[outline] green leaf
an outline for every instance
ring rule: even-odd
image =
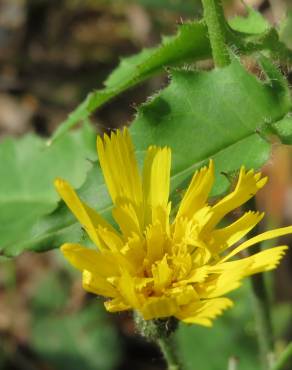
[[[227,27],[227,40],[230,48],[240,54],[247,55],[260,51],[265,51],[269,52],[271,58],[276,61],[284,63],[291,64],[292,60],[292,52],[282,40],[277,29],[271,26],[261,14],[250,7],[246,7],[248,12],[247,17],[235,17],[229,21],[229,27]]]
[[[277,121],[290,110],[290,98],[288,93],[287,86],[283,86],[283,80],[273,80],[278,73],[273,65],[265,59],[265,67],[267,75],[273,77],[262,84],[255,76],[249,74],[236,60],[228,67],[208,72],[173,71],[171,84],[164,90],[141,108],[132,128],[132,132],[136,146],[143,152],[150,143],[171,146],[173,155],[173,167],[172,188],[185,187],[185,182],[197,168],[203,165],[210,158],[214,158],[216,165],[216,182],[213,191],[214,195],[222,193],[228,185],[227,179],[219,173],[223,172],[230,172],[237,170],[243,163],[248,167],[259,168],[267,159],[269,155],[270,145],[260,134],[262,129],[271,123]]]
[[[60,176],[71,182],[74,187],[80,187],[84,181],[88,172],[92,165],[89,159],[95,159],[95,134],[89,126],[84,126],[83,130],[65,135],[55,146],[48,148],[44,140],[32,134],[25,136],[21,139],[6,138],[0,145],[0,157],[3,164],[0,168],[0,252],[10,256],[10,248],[14,248],[28,238],[33,226],[40,217],[53,211],[59,199],[52,183],[56,177]],[[79,236],[81,231],[76,231]]]
[[[223,193],[230,185],[227,177],[221,172],[232,173],[244,165],[249,168],[259,168],[268,160],[271,146],[264,136],[267,128],[285,116],[290,108],[290,100],[283,80],[274,80],[279,73],[269,61],[263,58],[267,80],[263,82],[247,72],[236,59],[228,67],[208,72],[200,72],[181,70],[173,70],[170,85],[141,107],[131,128],[131,131],[140,163],[148,146],[152,144],[171,146],[172,152],[171,197],[176,204],[180,197],[178,190],[186,188],[192,174],[212,157],[215,161],[216,181],[212,194],[216,196]],[[44,217],[36,223],[27,237],[4,252],[12,255],[19,254],[23,249],[41,251],[58,247],[64,241],[80,241],[80,227],[62,202],[50,216]],[[104,216],[108,216],[112,206],[104,184],[98,164],[89,173],[88,179],[78,192],[81,198],[94,207]],[[73,229],[76,234],[69,235]]]
[[[281,120],[272,124],[270,130],[278,136],[283,144],[292,145],[292,117],[290,116],[286,116],[288,117],[285,117]]]
[[[79,242],[86,237],[79,224],[63,202],[60,202],[58,208],[53,212],[37,220],[34,224],[26,233],[21,240],[9,245],[1,251],[3,254],[10,257],[15,256],[26,250],[30,250],[40,252],[60,247],[64,243],[69,241],[74,242]],[[96,163],[89,172],[86,181],[78,192],[84,201],[96,208],[103,217],[110,219],[110,213],[112,206],[99,166]]]
[[[164,72],[167,67],[179,66],[185,63],[194,62],[207,59],[212,57],[206,24],[202,21],[200,22],[190,22],[180,26],[176,35],[171,37],[164,37],[161,44],[154,48],[144,50],[136,55],[122,59],[120,63],[104,83],[105,87],[103,89],[92,92],[86,98],[60,125],[53,135],[49,143],[51,144],[69,130],[80,122],[85,121],[97,109],[118,95],[157,74]],[[226,34],[226,40],[230,48],[238,53],[245,55],[249,55],[255,52],[266,50],[270,52],[273,59],[291,63],[292,61],[292,53],[280,39],[277,30],[271,27],[265,19],[257,12],[251,8],[248,8],[248,17],[236,17],[230,21],[232,28],[228,28]]]
[[[91,113],[114,97],[126,90],[140,83],[146,79],[162,71],[165,66],[171,66],[191,61],[201,60],[210,57],[211,53],[206,27],[202,22],[186,23],[178,28],[178,33],[172,37],[164,37],[161,44],[154,48],[146,49],[134,56],[122,59],[119,65],[105,82],[105,89],[98,90],[89,94],[84,102],[80,104],[58,128],[50,141],[54,141],[79,122],[86,119]]]
[[[250,34],[259,34],[264,33],[271,28],[271,27],[267,20],[263,17],[261,13],[258,12],[251,7],[250,6],[246,6],[247,14],[245,17],[240,16],[236,16],[228,21],[229,25],[235,30],[243,33]]]
[[[45,361],[56,370],[68,369],[73,370],[110,370],[115,369],[118,363],[121,352],[116,331],[109,321],[103,307],[97,304],[92,304],[76,313],[52,314],[37,316],[33,315],[32,330],[32,346],[41,359]]]

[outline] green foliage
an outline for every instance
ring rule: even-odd
[[[248,73],[236,59],[230,66],[209,72],[173,71],[171,83],[168,87],[141,108],[132,127],[132,134],[137,147],[144,151],[150,143],[170,146],[173,152],[172,189],[185,188],[185,183],[193,172],[210,158],[215,159],[216,177],[216,183],[212,194],[217,195],[225,191],[229,184],[226,178],[219,174],[223,171],[231,172],[237,169],[242,165],[249,167],[258,168],[268,159],[270,145],[261,135],[261,130],[278,120],[290,109],[290,101],[287,89],[282,81],[274,80],[278,72],[266,59],[265,67],[268,79],[264,84]]]
[[[264,33],[269,30],[270,26],[267,20],[258,12],[251,7],[246,6],[247,13],[246,17],[236,16],[228,21],[229,24],[232,28],[233,29],[242,33],[251,34],[259,34]]]
[[[0,146],[0,158],[5,165],[0,167],[0,242],[0,253],[10,255],[9,248],[17,248],[19,242],[23,246],[23,241],[34,236],[33,226],[38,218],[53,211],[57,207],[58,196],[53,187],[53,182],[56,177],[61,176],[71,182],[73,186],[78,188],[84,181],[88,171],[92,165],[89,159],[95,159],[95,134],[89,126],[84,126],[83,131],[67,134],[55,145],[48,148],[44,140],[32,134],[26,136],[21,139],[5,139]],[[77,230],[78,236],[81,231]]]
[[[91,113],[114,97],[154,75],[162,72],[165,66],[171,66],[190,61],[202,60],[210,57],[210,49],[205,25],[201,22],[195,22],[180,26],[177,35],[170,37],[164,37],[161,44],[157,48],[146,49],[136,55],[122,59],[119,65],[104,83],[106,88],[90,93],[86,99],[76,110],[71,113],[67,120],[62,123],[56,131],[51,140],[54,141],[79,122],[88,118]]]
[[[44,140],[30,134],[22,139],[5,139],[0,146],[0,156],[5,166],[0,167],[0,255],[15,256],[27,250],[39,252],[57,248],[64,242],[87,242],[85,233],[63,202],[59,201],[52,182],[58,176],[66,179],[78,190],[79,196],[98,211],[104,217],[110,219],[111,203],[95,153],[95,134],[86,123],[82,129],[69,134],[68,130],[80,122],[86,122],[94,111],[116,96],[159,73],[169,72],[170,84],[140,107],[130,129],[140,165],[149,145],[169,146],[172,150],[171,197],[173,208],[177,206],[181,191],[186,188],[194,172],[212,158],[215,162],[216,177],[212,195],[217,198],[231,186],[229,175],[237,172],[242,165],[257,169],[269,159],[271,145],[268,138],[271,133],[277,135],[284,144],[292,144],[291,96],[284,77],[271,61],[292,62],[292,51],[288,49],[291,24],[290,17],[279,34],[259,13],[250,8],[246,17],[236,17],[227,24],[218,2],[212,1],[214,13],[201,22],[191,22],[180,26],[175,37],[165,37],[157,47],[143,50],[139,54],[123,59],[106,81],[103,89],[91,93],[60,126],[51,139],[51,147],[46,147]],[[91,302],[82,312],[70,302],[68,282],[63,275],[49,274],[40,282],[32,303],[32,348],[48,366],[58,369],[111,370],[118,364],[120,351],[117,335],[100,305]],[[224,317],[216,322],[211,335],[208,329],[182,325],[177,333],[178,344],[186,369],[204,368],[206,363],[214,370],[227,368],[227,360],[232,356],[240,357],[240,370],[254,369],[256,355],[254,339],[249,326],[250,308],[246,299]],[[198,1],[164,0],[141,0],[138,2],[152,6],[185,8]],[[249,73],[240,62],[240,56],[249,55],[256,52],[260,78]],[[197,70],[194,63],[213,58],[216,66],[226,67],[207,71]],[[219,35],[218,49],[227,60],[217,63],[213,42],[211,52],[210,40]],[[290,316],[290,309],[281,312],[282,319],[276,323],[283,330]],[[216,20],[218,28],[210,27]],[[12,285],[15,281],[9,278],[8,283]],[[258,55],[263,50],[266,57]]]
[[[200,22],[191,22],[180,26],[176,35],[171,37],[164,37],[161,44],[154,48],[150,49],[145,49],[136,55],[122,59],[119,65],[112,73],[105,82],[105,88],[91,93],[87,97],[69,116],[65,121],[60,124],[50,141],[52,143],[70,129],[81,121],[85,121],[94,111],[118,95],[157,74],[165,72],[166,67],[176,66],[190,62],[194,62],[211,58],[211,49],[206,24],[202,21]],[[248,7],[248,16],[245,18],[237,17],[229,22],[234,29],[228,28],[226,35],[226,40],[231,49],[244,54],[250,54],[258,51],[269,50],[273,58],[285,61],[292,61],[292,51],[288,50],[284,43],[280,41],[278,33],[274,28],[269,27],[265,19],[257,12]]]
[[[51,366],[58,370],[66,369],[75,370],[112,370],[117,365],[120,355],[120,349],[117,334],[114,328],[108,320],[103,308],[100,304],[90,304],[80,312],[72,313],[63,312],[63,314],[56,315],[52,313],[46,315],[34,316],[32,327],[32,345],[37,354]]]
[[[271,128],[272,132],[273,132],[277,135],[278,135],[283,144],[291,145],[292,143],[292,117],[288,116],[283,118],[283,119],[279,121],[274,123]]]
[[[246,71],[238,61],[234,60],[229,67],[208,72],[173,70],[169,86],[163,90],[140,108],[131,129],[140,162],[149,144],[168,145],[172,150],[171,192],[174,203],[179,196],[177,189],[184,189],[193,173],[211,158],[215,159],[216,181],[213,191],[214,196],[221,194],[230,186],[228,179],[222,173],[236,171],[242,164],[250,168],[259,168],[269,157],[270,145],[266,138],[262,137],[267,128],[285,116],[290,108],[290,101],[286,86],[282,80],[275,79],[279,73],[271,63],[263,59],[267,80],[263,83]],[[62,202],[53,213],[40,219],[20,242],[5,248],[4,253],[8,255],[16,255],[25,250],[42,251],[59,247],[63,241],[80,241],[80,227]],[[93,206],[104,216],[108,215],[111,205],[102,177],[99,166],[94,166],[90,171],[86,183],[80,188],[79,196]]]

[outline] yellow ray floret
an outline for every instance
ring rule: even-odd
[[[183,216],[188,218],[192,218],[197,211],[203,208],[206,203],[214,181],[214,165],[212,160],[211,160],[208,167],[203,167],[198,171],[194,175],[188,188],[183,198],[181,203],[177,214],[177,218]]]
[[[241,168],[235,189],[215,204],[209,204],[208,199],[214,180],[214,164],[211,159],[208,166],[203,167],[195,173],[183,197],[177,213],[171,223],[170,216],[171,205],[169,199],[171,152],[169,148],[152,146],[146,152],[142,174],[140,174],[131,139],[128,130],[124,129],[97,139],[97,150],[102,171],[113,202],[113,216],[119,227],[114,228],[78,197],[76,193],[65,180],[57,179],[55,185],[58,193],[87,232],[97,249],[90,249],[78,244],[66,243],[61,248],[62,253],[74,267],[82,271],[83,288],[89,292],[106,297],[105,306],[109,313],[132,309],[138,311],[147,320],[173,316],[187,323],[210,326],[215,318],[233,304],[225,295],[240,286],[243,278],[256,273],[272,270],[278,265],[286,250],[287,246],[280,246],[268,249],[244,258],[239,258],[240,252],[260,242],[292,233],[292,226],[268,231],[239,243],[260,222],[264,215],[258,212],[247,212],[236,221],[225,227],[218,226],[224,217],[233,210],[244,204],[263,187],[267,179],[254,171]]]

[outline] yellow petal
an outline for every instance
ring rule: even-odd
[[[190,253],[196,247],[201,248],[206,248],[206,244],[200,235],[200,223],[197,223],[195,219],[190,219],[181,217],[177,219],[173,225],[172,230],[172,238],[173,244],[180,244],[182,243],[194,248],[189,248]],[[202,216],[204,213],[202,211]]]
[[[113,252],[120,251],[123,246],[123,241],[117,232],[108,229],[101,226],[100,225],[97,229],[98,235],[99,237],[107,248]]]
[[[192,222],[198,226],[200,232],[211,219],[213,215],[212,207],[208,206],[204,206],[195,212],[192,218],[191,217]]]
[[[106,279],[99,276],[95,275],[90,272],[86,270],[84,270],[82,274],[82,284],[85,291],[92,293],[108,297],[115,297],[117,293],[115,289],[113,287]]]
[[[133,308],[138,308],[140,304],[139,301],[138,295],[136,291],[134,278],[125,270],[122,275],[118,282],[117,288],[119,289],[120,294],[122,297],[125,303],[130,305]]]
[[[228,226],[227,227],[215,230],[210,234],[210,240],[208,245],[213,253],[217,253],[221,252],[230,247],[236,243],[241,239],[263,219],[264,213],[254,212],[250,212],[252,211],[246,213],[240,218],[235,222]]]
[[[174,299],[166,297],[149,297],[143,307],[139,309],[142,315],[145,320],[155,319],[173,316],[177,310],[178,307]]]
[[[166,294],[175,299],[178,306],[186,305],[190,303],[192,301],[197,300],[200,298],[199,297],[193,286],[189,285],[185,285],[183,286],[177,287],[170,289],[166,291]]]
[[[182,217],[192,218],[194,214],[206,204],[208,196],[211,190],[214,180],[214,165],[213,160],[210,160],[208,167],[203,167],[198,171],[196,171],[188,188],[183,198],[181,203],[177,214],[177,218]]]
[[[268,271],[276,268],[288,248],[287,246],[279,246],[277,247],[271,248],[257,253],[251,256],[235,261],[219,263],[211,267],[210,267],[209,271],[213,273],[220,273],[225,272],[228,270],[236,270],[241,269],[243,273],[243,276],[248,276],[260,272]],[[242,270],[242,265],[244,267]]]
[[[205,280],[209,273],[209,266],[207,265],[197,268],[197,267],[192,270],[189,274],[186,279],[184,279],[180,280],[173,284],[174,286],[178,286],[188,284],[201,283]]]
[[[171,208],[171,202],[170,202],[166,205],[168,206],[157,206],[152,209],[152,224],[154,224],[158,223],[162,226],[163,232],[169,235],[170,230],[170,226],[169,219]]]
[[[186,306],[178,312],[175,316],[179,319],[186,323],[191,324],[197,324],[209,327],[212,326],[212,320],[216,318],[218,315],[222,314],[223,310],[232,307],[233,303],[230,299],[223,297],[202,301],[196,301]]]
[[[184,242],[186,234],[188,233],[188,231],[192,225],[192,222],[187,219],[188,218],[181,217],[179,219],[178,217],[173,225],[172,223],[172,232],[173,230],[172,237],[172,243],[175,244],[179,244]]]
[[[161,261],[157,262],[153,265],[152,266],[152,271],[154,282],[154,291],[159,292],[166,288],[171,282],[172,274],[172,270],[169,266],[167,260],[167,256],[165,255]]]
[[[268,271],[276,268],[285,254],[285,250],[289,249],[288,248],[287,246],[280,246],[272,248],[260,252],[249,257],[252,261],[253,262],[251,266],[246,272],[246,276],[248,276],[259,272]]]
[[[248,201],[250,199],[257,193],[257,191],[263,187],[267,181],[267,177],[261,178],[261,173],[254,173],[254,170],[249,170],[247,173],[243,166],[240,171],[239,178],[235,190],[226,196],[220,201],[212,207],[214,214],[207,226],[206,232],[214,228],[223,217],[231,211],[237,208]]]
[[[138,278],[140,277],[136,277],[135,280],[135,287],[138,293],[142,292],[146,297],[150,291],[152,291],[153,285],[153,278],[144,277]]]
[[[284,235],[291,234],[292,234],[292,226],[287,226],[289,227],[285,227],[272,230],[265,232],[254,237],[246,241],[240,245],[227,255],[226,257],[222,258],[221,262],[223,262],[229,259],[243,250],[261,242],[267,240],[279,237]]]
[[[163,256],[165,252],[166,242],[166,238],[161,225],[160,223],[156,223],[156,224],[149,225],[146,230],[145,234],[147,253],[147,257],[146,257],[149,264],[151,265],[158,260],[162,259]]]
[[[143,273],[143,261],[145,257],[144,240],[140,238],[137,234],[132,234],[132,236],[128,238],[127,242],[120,251],[125,261],[127,261],[129,265],[129,270],[133,273],[131,274],[139,275]]]
[[[112,132],[110,137],[104,134],[104,141],[99,136],[97,139],[97,148],[99,160],[108,189],[114,204],[118,205],[125,202],[133,202],[133,204],[138,205],[142,203],[142,184],[134,151],[134,148],[127,127],[122,131]]]
[[[132,233],[142,235],[143,230],[142,228],[141,221],[138,216],[137,212],[134,207],[131,203],[127,203],[129,204],[124,204],[117,207],[113,209],[112,213],[115,220],[118,224],[122,232],[126,239],[132,235]]]
[[[132,307],[131,306],[127,304],[119,297],[117,298],[116,298],[106,301],[104,304],[105,307],[108,312],[116,312],[128,310]]]
[[[196,289],[200,297],[205,298],[214,298],[222,296],[228,293],[237,288],[241,285],[241,281],[245,275],[246,271],[251,266],[252,261],[246,260],[241,260],[234,268],[222,269],[218,274],[214,273],[210,275],[205,279],[203,283],[196,285]],[[217,271],[219,265],[215,265],[210,268],[209,273]]]
[[[132,233],[132,235],[127,239],[126,244],[116,233],[112,233],[112,232],[105,228],[99,227],[98,230],[98,234],[100,238],[111,252],[110,256],[111,255],[117,266],[119,266],[120,270],[126,270],[133,276],[139,273],[140,270],[143,269],[143,259],[145,256],[144,247],[144,241],[136,234]],[[106,251],[103,252],[105,255]]]
[[[192,256],[193,264],[198,267],[202,267],[208,263],[212,258],[213,256],[211,252],[205,247],[202,246],[202,247],[195,250],[192,254]]]
[[[154,146],[150,146],[147,151],[146,157],[144,162],[143,175],[143,187],[144,201],[146,221],[146,225],[154,221],[153,211],[158,207],[167,208],[168,204],[170,183],[170,176],[171,154],[170,148],[166,147],[161,148]]]
[[[115,264],[115,260],[113,258],[110,254],[101,253],[95,250],[90,249],[82,246],[78,244],[74,244],[66,243],[61,248],[61,250],[66,259],[76,268],[82,271],[85,270],[102,277],[114,276],[119,274],[119,267]]]
[[[61,179],[55,179],[55,186],[60,196],[64,201],[75,216],[87,232],[91,240],[99,247],[103,247],[103,245],[97,234],[96,228],[99,224],[112,230],[112,226],[105,221],[98,213],[93,210],[83,202],[81,201],[76,193],[69,184],[65,181]]]

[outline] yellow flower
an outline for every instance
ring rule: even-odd
[[[61,249],[65,257],[78,269],[82,271],[84,289],[95,294],[107,297],[105,304],[106,309],[111,312],[133,309],[138,311],[146,320],[173,316],[185,322],[211,326],[213,319],[225,309],[232,306],[232,301],[224,296],[231,291],[239,287],[243,278],[256,273],[273,269],[277,266],[287,246],[280,246],[268,249],[249,257],[233,260],[232,257],[239,257],[239,253],[259,242],[292,232],[292,226],[269,231],[237,244],[263,217],[263,213],[248,211],[235,222],[226,227],[218,226],[222,219],[234,209],[239,207],[255,195],[257,191],[265,185],[267,178],[262,178],[261,174],[241,168],[238,181],[234,190],[214,205],[208,204],[208,196],[214,182],[214,172],[213,161],[195,173],[189,186],[184,195],[177,213],[173,220],[170,216],[171,206],[169,199],[171,152],[168,147],[149,146],[144,163],[142,176],[140,175],[128,129],[124,129],[102,139],[98,136],[97,147],[100,163],[107,186],[114,205],[112,213],[115,221],[120,226],[118,231],[106,221],[95,211],[79,199],[77,195],[67,182],[58,178],[55,183],[57,190],[67,205],[82,225],[98,249],[90,249],[77,244],[64,244]]]

